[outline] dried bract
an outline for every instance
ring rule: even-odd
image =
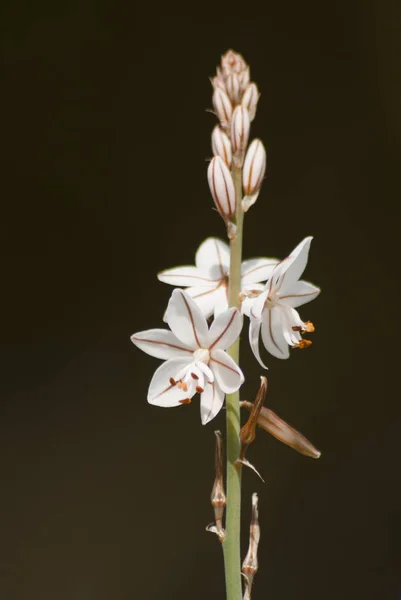
[[[283,420],[276,414],[268,408],[262,407],[257,420],[257,424],[280,441],[289,446],[298,452],[306,456],[317,459],[322,455],[313,445],[309,440]],[[249,411],[253,411],[253,404],[244,400],[240,405],[246,407]]]

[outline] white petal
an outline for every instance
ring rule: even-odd
[[[264,285],[260,283],[254,283],[242,285],[242,291],[241,312],[250,318],[250,312],[253,305],[258,297],[264,290]]]
[[[276,259],[262,258],[255,258],[242,262],[241,269],[241,279],[242,285],[250,283],[256,283],[267,280],[272,273],[274,266],[280,262]]]
[[[259,349],[259,336],[261,325],[262,324],[260,319],[256,319],[252,317],[252,311],[250,315],[249,336],[249,342],[254,355],[260,364],[263,368],[268,369],[268,368],[263,362],[260,356]]]
[[[241,332],[243,321],[242,316],[238,310],[232,307],[218,315],[213,322],[209,331],[209,349],[217,348],[225,350],[230,347],[236,340]]]
[[[220,284],[216,284],[218,285],[207,289],[203,287],[192,287],[185,290],[195,301],[205,318],[207,319],[213,315],[216,305],[219,301],[220,295]]]
[[[200,347],[207,348],[208,338],[208,326],[205,318],[193,299],[184,291],[175,288],[169,301],[165,317],[168,324],[173,332],[184,344],[190,348],[195,349]]]
[[[185,346],[171,331],[163,329],[152,329],[133,334],[131,337],[131,341],[139,348],[143,351],[152,356],[166,360],[171,358],[180,356],[183,357],[191,357],[193,353],[191,349]]]
[[[204,391],[201,395],[200,405],[201,421],[204,426],[215,417],[221,409],[224,401],[225,395],[223,391],[219,387],[216,383],[207,383]]]
[[[286,288],[284,296],[280,294],[280,303],[293,307],[297,307],[302,305],[312,300],[317,297],[321,289],[308,282],[304,281],[298,281],[287,288]]]
[[[230,253],[228,245],[219,239],[211,237],[205,240],[199,247],[195,256],[195,261],[197,268],[201,270],[204,274],[212,279],[221,279],[228,274],[230,262]]]
[[[216,281],[208,277],[204,277],[202,272],[195,266],[183,266],[162,271],[157,276],[159,280],[168,284],[176,286],[184,286],[182,287],[196,286],[209,287],[215,285],[219,280]]]
[[[282,309],[276,306],[271,309],[267,309],[263,312],[262,327],[262,337],[263,343],[268,352],[274,356],[281,359],[285,359],[289,357],[289,347],[284,337],[282,321]]]
[[[298,344],[302,338],[300,332],[293,329],[295,326],[296,328],[300,327],[304,330],[304,324],[300,318],[296,310],[290,307],[282,307],[281,311],[282,315],[283,334],[286,341],[291,347]]]
[[[192,357],[187,359],[177,358],[171,359],[163,363],[155,372],[151,381],[148,392],[148,402],[151,404],[164,407],[171,407],[180,405],[180,401],[188,398],[188,391],[186,392],[177,386],[170,383],[170,378],[175,379],[180,371],[186,367],[189,367],[193,361]]]
[[[198,368],[203,372],[206,378],[209,383],[213,383],[214,381],[214,375],[211,369],[206,364],[199,361],[196,363]]]
[[[251,316],[255,318],[260,320],[262,317],[262,313],[264,309],[268,293],[269,292],[265,291],[262,293],[255,299],[251,308]]]
[[[225,311],[229,308],[228,297],[228,290],[225,285],[221,285],[217,291],[215,297],[214,316],[215,318],[221,313]]]
[[[277,269],[278,281],[273,283],[273,289],[278,290],[280,294],[285,294],[288,288],[293,284],[298,281],[306,267],[310,245],[313,238],[310,236],[304,239],[291,253],[288,257],[279,263]]]
[[[238,390],[244,381],[243,373],[234,360],[222,349],[213,349],[211,353],[211,357],[209,365],[215,376],[217,382],[221,389],[226,393],[232,393]]]

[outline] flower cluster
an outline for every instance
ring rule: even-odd
[[[259,351],[259,335],[267,352],[279,359],[287,359],[290,355],[289,348],[305,348],[312,343],[302,336],[315,330],[312,323],[303,321],[296,309],[315,298],[321,292],[317,286],[299,279],[305,270],[312,237],[307,237],[283,260],[261,257],[244,260],[241,265],[239,296],[232,302],[241,308],[229,307],[230,271],[230,246],[220,239],[209,237],[199,247],[195,255],[195,264],[166,269],[158,274],[158,279],[174,287],[164,318],[170,329],[152,329],[136,333],[131,338],[132,342],[146,353],[165,361],[156,371],[149,386],[148,402],[159,406],[170,407],[190,403],[195,394],[200,394],[201,422],[205,424],[215,417],[222,407],[225,396],[238,390],[244,381],[243,372],[226,351],[236,342],[242,328],[244,314],[249,320],[249,342],[254,355],[262,367],[266,368]],[[226,223],[228,239],[236,239],[238,222],[258,198],[266,167],[266,154],[262,142],[257,138],[248,145],[251,123],[255,117],[259,96],[258,88],[250,79],[250,69],[239,54],[229,51],[223,57],[216,76],[212,78],[214,111],[219,120],[212,134],[213,157],[207,170],[210,191],[218,211]]]

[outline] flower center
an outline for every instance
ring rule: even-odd
[[[208,349],[200,348],[194,352],[194,356],[195,360],[203,363],[207,365],[209,363],[210,357],[210,353]]]

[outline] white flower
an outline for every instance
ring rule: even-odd
[[[300,332],[309,329],[308,324],[303,322],[295,308],[312,300],[319,294],[320,289],[310,283],[299,280],[307,264],[308,254],[312,237],[307,237],[298,245],[288,257],[276,265],[262,292],[257,298],[251,299],[247,298],[243,304],[243,312],[250,317],[249,340],[253,353],[261,365],[266,368],[261,359],[259,352],[259,334],[261,330],[263,344],[269,353],[278,358],[285,359],[289,357],[289,346],[296,347],[306,346],[307,342],[302,339]]]
[[[189,403],[196,392],[201,394],[200,408],[202,424],[206,424],[217,415],[223,404],[225,393],[232,393],[238,390],[245,378],[235,361],[224,351],[235,342],[242,328],[242,316],[235,307],[223,312],[214,321],[209,329],[205,318],[196,304],[185,291],[176,289],[172,293],[166,313],[166,320],[171,330],[153,329],[131,335],[132,342],[142,350],[151,355],[166,361],[156,370],[150,384],[148,394],[148,403],[164,407],[171,407]]]
[[[214,314],[215,317],[228,308],[228,288],[230,260],[230,253],[228,245],[216,238],[211,237],[206,239],[200,246],[195,255],[195,266],[184,266],[165,270],[158,274],[158,280],[176,286],[187,287],[187,291],[196,302],[206,318]],[[242,292],[249,292],[253,290],[257,292],[263,291],[263,286],[259,283],[268,279],[274,267],[278,261],[274,259],[264,258],[254,258],[243,262],[241,267],[242,277]]]

